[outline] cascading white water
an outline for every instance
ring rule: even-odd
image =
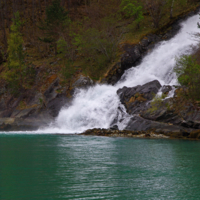
[[[51,125],[44,130],[39,130],[36,132],[57,133],[78,133],[91,128],[108,128],[115,118],[118,117],[118,126],[122,129],[128,121],[129,116],[126,114],[125,109],[120,103],[119,99],[116,93],[116,90],[124,86],[132,87],[137,85],[141,85],[156,79],[163,85],[167,84],[172,85],[177,84],[177,78],[173,72],[173,68],[175,65],[175,57],[180,55],[192,53],[191,45],[196,46],[199,44],[189,33],[193,33],[198,31],[197,24],[199,16],[197,15],[191,17],[182,23],[182,28],[178,34],[175,37],[168,41],[164,41],[158,44],[156,48],[144,58],[141,64],[136,67],[131,68],[127,70],[119,82],[119,83],[114,86],[104,85],[97,85],[86,90],[79,90],[76,95],[72,105],[67,108],[63,108],[60,112],[54,124]],[[122,115],[126,115],[124,120],[122,122]],[[118,111],[122,109],[122,113]]]

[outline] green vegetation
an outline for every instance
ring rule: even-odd
[[[30,86],[32,79],[31,79],[34,74],[34,72],[32,68],[25,63],[25,53],[23,49],[23,38],[20,29],[22,25],[22,23],[20,20],[19,12],[17,12],[16,14],[15,12],[15,17],[13,18],[13,22],[11,26],[11,32],[9,36],[8,43],[8,58],[7,67],[6,65],[7,70],[5,74],[4,73],[4,77],[8,83],[9,88],[10,88],[12,93],[18,93],[21,89],[25,89]]]
[[[35,79],[35,71],[39,72],[37,75],[37,83],[33,86],[42,91],[48,87],[50,77],[55,75],[59,77],[64,84],[68,84],[81,73],[84,75],[89,75],[93,80],[98,80],[117,62],[124,51],[125,44],[136,44],[149,33],[160,33],[162,29],[161,25],[164,26],[171,21],[170,17],[174,19],[182,13],[187,12],[197,6],[197,0],[112,0],[93,0],[85,1],[81,0],[67,1],[54,0],[50,1],[16,1],[6,0],[0,6],[0,10],[5,20],[0,20],[1,29],[0,42],[3,60],[8,62],[4,66],[0,66],[1,71],[0,76],[4,78],[0,82],[1,84],[14,91],[24,90],[32,87]],[[14,18],[12,14],[19,10]],[[5,38],[8,38],[8,42],[5,42]],[[13,17],[12,26],[10,22]]]
[[[41,27],[40,28],[45,31],[45,35],[47,36],[42,39],[40,39],[44,42],[49,43],[54,45],[55,55],[57,54],[57,41],[59,37],[60,34],[64,32],[65,28],[69,25],[70,21],[68,14],[61,5],[60,0],[54,0],[52,3],[52,5],[48,5],[50,6],[46,8],[46,18]]]
[[[110,63],[115,60],[116,56],[117,49],[119,44],[122,40],[123,33],[123,29],[118,28],[117,30],[116,28],[117,24],[117,20],[113,18],[109,17],[104,17],[100,22],[97,27],[93,28],[89,28],[86,30],[80,35],[76,35],[75,39],[77,47],[78,47],[79,53],[85,60],[90,69],[90,73],[94,78],[98,78],[98,74],[96,72],[104,71],[105,72],[108,65]]]
[[[195,58],[191,56],[183,55],[185,56],[180,57],[176,59],[176,66],[174,69],[177,75],[179,83],[183,86],[187,87],[188,88],[183,91],[185,91],[184,96],[190,99],[195,100],[200,100],[200,86],[199,88],[200,82],[200,66]]]
[[[122,2],[120,6],[122,7],[122,10],[127,18],[134,17],[134,21],[135,21],[139,29],[139,24],[143,18],[144,18],[142,9],[143,9],[141,5],[139,5],[137,1],[133,0],[122,0]]]
[[[168,109],[169,105],[167,104],[163,104],[163,100],[167,97],[166,96],[165,94],[161,94],[163,95],[158,96],[160,95],[156,95],[151,102],[150,105],[151,106],[148,110],[148,112],[153,113],[157,111],[157,110],[163,106],[167,106]]]

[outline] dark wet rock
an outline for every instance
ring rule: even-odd
[[[189,129],[178,126],[167,124],[168,123],[158,122],[154,121],[145,119],[137,115],[136,115],[132,117],[126,127],[125,130],[138,131],[147,131],[152,130],[157,133],[168,134],[177,134],[181,136],[183,136],[183,133],[187,133],[189,134],[192,130],[193,129]]]
[[[38,108],[35,112],[33,116],[36,116],[41,113],[45,113],[45,115],[49,115],[49,118],[53,117],[57,117],[61,108],[71,102],[71,100],[70,98],[66,96],[66,90],[60,87],[59,80],[57,77],[51,84],[48,89],[43,93],[45,94],[37,93],[36,94],[30,103],[30,105],[35,104],[39,105],[38,106]]]
[[[121,102],[125,107],[128,113],[133,116],[127,125],[126,129],[134,131],[145,131],[153,129],[156,132],[171,133],[175,133],[179,135],[179,137],[188,137],[190,131],[196,129],[200,129],[200,111],[192,104],[184,105],[182,109],[178,110],[175,107],[174,101],[178,101],[173,98],[169,98],[165,99],[159,98],[154,100],[154,104],[151,103],[151,101],[158,92],[161,87],[160,83],[156,80],[145,84],[130,88],[124,87],[118,90],[117,93],[119,97]],[[161,89],[164,94],[168,94],[172,90],[172,86],[165,86]]]
[[[128,87],[124,87],[121,89],[117,90],[117,93],[120,99],[121,103],[125,106],[128,113],[130,114],[134,114],[141,113],[142,110],[147,109],[147,102],[153,99],[153,98],[158,92],[161,87],[159,81],[155,80],[140,86],[142,85],[139,85],[135,87],[130,88]]]
[[[180,112],[180,116],[182,113],[182,119],[183,119],[181,123],[182,126],[196,129],[200,129],[200,110],[198,109],[196,109],[192,107],[193,108],[192,110],[190,106],[186,111],[184,111]]]
[[[178,125],[180,125],[180,121],[179,116],[175,113],[173,109],[171,108],[173,104],[173,99],[171,98],[170,98],[163,100],[161,99],[159,103],[160,104],[157,104],[155,108],[152,111],[151,105],[149,105],[141,112],[141,116],[146,119],[162,122],[168,123],[172,123]]]
[[[1,97],[0,102],[0,111],[2,111],[6,110],[6,103],[3,97],[2,99]]]
[[[3,98],[1,99],[0,108],[0,117],[11,117],[12,114],[19,104],[21,100],[22,100],[24,95],[23,94],[21,95],[16,99],[13,97],[9,98],[5,103],[5,99]]]
[[[45,100],[45,96],[40,92],[36,92],[32,98],[30,98],[28,105],[32,106],[35,105],[41,105],[42,106]]]
[[[144,52],[149,50],[153,48],[158,41],[160,41],[160,37],[158,35],[154,34],[150,34],[148,35],[141,40],[139,44],[140,44],[140,47],[143,51]]]
[[[56,90],[59,89],[60,89],[59,80],[57,77],[51,84],[48,89],[44,92],[44,95],[46,103],[47,103],[53,99],[55,99],[57,95],[58,94]]]
[[[31,114],[35,112],[36,108],[34,107],[30,108],[29,108],[21,110],[16,110],[12,113],[11,117],[24,118],[25,118],[31,115]]]
[[[109,71],[107,75],[102,81],[104,83],[112,84],[113,85],[118,82],[123,74],[124,74],[125,70],[126,70],[137,65],[141,62],[141,60],[146,53],[155,46],[156,42],[160,41],[160,37],[154,34],[149,34],[149,35],[142,39],[140,43],[135,45],[127,44],[125,44],[123,48],[125,52],[121,57],[121,62],[116,63]]]
[[[67,95],[64,94],[58,94],[60,95],[56,95],[58,96],[52,100],[51,101],[47,103],[46,108],[47,112],[48,110],[49,115],[53,117],[57,117],[61,108],[68,105],[68,107],[71,102],[73,100],[65,96]]]
[[[141,59],[142,53],[139,45],[130,45],[126,47],[126,52],[122,55],[121,60],[121,68],[125,70],[135,65],[136,61],[139,61]]]
[[[114,125],[109,128],[112,130],[119,130],[118,126],[116,125]]]
[[[125,137],[131,137],[135,136],[139,134],[140,134],[142,133],[132,131],[124,130],[119,130],[103,129],[90,129],[82,133],[82,135],[89,135],[104,136]]]
[[[107,83],[113,85],[120,79],[123,74],[125,70],[125,69],[122,68],[121,63],[122,62],[117,62],[110,70],[110,71],[106,77],[100,82],[105,83]]]
[[[21,95],[18,99],[10,98],[6,103],[3,98],[1,99],[0,104],[0,117],[3,118],[8,118],[10,117],[15,119],[28,120],[32,121],[33,125],[33,127],[38,124],[38,120],[45,123],[46,124],[47,120],[49,122],[53,120],[59,113],[60,109],[64,106],[65,106],[71,102],[71,99],[66,96],[66,90],[62,88],[59,84],[59,80],[57,77],[50,85],[44,93],[36,92],[34,94],[34,90],[30,95],[29,93],[28,99],[26,103],[26,107],[22,110],[19,106],[20,101],[23,99],[24,95]],[[25,127],[31,126],[30,124]],[[8,126],[12,126],[10,123]]]
[[[82,74],[78,79],[79,80],[77,80],[73,83],[72,88],[70,92],[71,95],[73,96],[77,88],[78,89],[86,89],[94,85],[94,81],[88,77],[83,76]]]
[[[161,91],[163,94],[167,94],[172,90],[172,86],[168,85],[164,85],[164,87],[163,85]]]
[[[191,132],[188,136],[189,138],[196,139],[200,139],[200,130],[195,130]]]
[[[71,86],[74,88],[84,88],[85,89],[93,85],[94,85],[94,84],[93,80],[88,77],[86,77],[82,75],[81,75],[77,81],[75,81],[75,83]]]
[[[36,130],[40,127],[47,125],[48,125],[49,121],[44,118],[42,119],[29,119],[11,118],[0,118],[0,130],[3,131],[23,131],[32,130]]]

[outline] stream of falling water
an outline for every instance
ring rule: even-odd
[[[72,105],[67,108],[63,107],[60,112],[54,123],[47,128],[38,130],[37,133],[79,133],[92,128],[109,128],[110,125],[117,116],[117,123],[119,128],[123,130],[129,119],[129,115],[126,114],[124,106],[120,102],[116,92],[120,88],[124,86],[131,87],[144,84],[148,82],[156,79],[163,85],[172,85],[177,84],[177,78],[173,71],[173,67],[175,66],[175,57],[185,54],[192,54],[193,49],[190,45],[197,46],[198,42],[192,38],[191,33],[198,32],[197,23],[200,16],[196,15],[189,18],[181,24],[182,27],[178,34],[168,41],[161,42],[155,47],[151,53],[144,57],[142,63],[136,67],[133,67],[127,70],[120,80],[115,86],[105,85],[97,85],[86,90],[79,90],[76,94]]]

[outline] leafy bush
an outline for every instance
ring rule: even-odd
[[[138,2],[134,0],[123,0],[120,6],[123,8],[121,9],[124,13],[127,18],[133,17],[135,18],[134,21],[138,24],[138,28],[139,26],[140,21],[144,18],[143,15],[142,6],[138,4]]]
[[[55,56],[57,53],[57,41],[59,37],[60,33],[64,32],[65,28],[70,24],[70,19],[67,12],[65,10],[61,5],[60,0],[53,0],[51,5],[48,6],[46,10],[46,18],[41,24],[40,29],[45,31],[45,37],[43,38],[38,38],[42,41],[53,45],[55,50]]]
[[[184,56],[177,58],[176,59],[176,65],[174,69],[175,72],[178,78],[179,83],[183,86],[185,86],[188,88],[187,91],[187,95],[190,99],[195,100],[199,100],[200,98],[200,86],[199,88],[200,82],[200,66],[197,62],[196,59],[189,55],[184,55]]]
[[[23,49],[23,40],[22,35],[20,30],[21,28],[22,23],[20,19],[19,12],[17,12],[16,14],[15,12],[15,17],[11,26],[11,32],[9,36],[8,43],[8,60],[7,67],[6,65],[7,70],[4,74],[4,78],[7,82],[10,90],[13,94],[18,94],[21,90],[29,88],[32,83],[33,83],[35,76],[35,71],[34,67],[29,64],[26,63],[25,60],[26,53]]]
[[[161,96],[157,95],[156,95],[153,100],[152,100],[150,104],[151,106],[148,110],[148,112],[152,113],[156,112],[159,108],[163,106],[163,99],[167,98],[166,97],[166,95],[164,94],[160,95]],[[164,105],[167,106],[169,105]]]

